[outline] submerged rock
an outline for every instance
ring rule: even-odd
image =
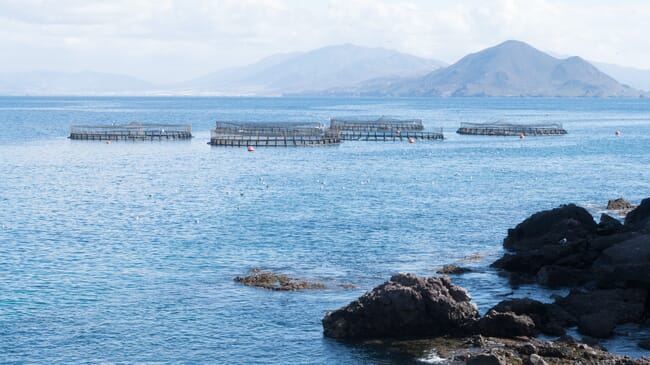
[[[393,337],[414,337],[437,336],[461,333],[480,316],[466,289],[453,285],[448,277],[419,277],[413,274],[395,274],[390,280],[366,293],[361,297],[343,308],[328,312],[322,320],[325,336],[351,339]]]
[[[448,275],[449,274],[463,274],[465,273],[472,272],[472,270],[468,268],[462,267],[457,266],[452,264],[447,264],[449,265],[445,265],[440,269],[436,271],[437,272],[435,273]]]
[[[233,280],[247,286],[251,286],[280,291],[293,291],[311,289],[322,289],[326,287],[323,283],[311,282],[305,280],[292,278],[287,276],[274,273],[270,271],[262,271],[259,269],[252,269],[249,275],[242,277],[235,277]]]

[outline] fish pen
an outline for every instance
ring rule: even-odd
[[[189,139],[193,137],[190,124],[161,124],[132,122],[124,125],[74,125],[70,127],[70,139],[79,140],[105,140],[110,141],[129,140],[133,141],[146,140],[164,140]]]
[[[334,145],[339,144],[341,140],[337,132],[323,128],[320,123],[314,122],[287,122],[279,123],[229,122],[216,122],[216,128],[211,131],[210,145],[217,146],[250,147],[266,146],[271,147],[316,146]]]
[[[437,131],[425,131],[422,120],[418,119],[398,119],[383,117],[376,119],[333,118],[330,121],[330,129],[339,133],[341,140],[383,141],[414,140],[440,140],[445,139],[441,128]]]
[[[473,135],[506,136],[519,136],[523,135],[528,136],[545,136],[562,135],[567,134],[567,132],[560,123],[532,124],[521,124],[501,122],[494,123],[461,123],[460,127],[457,131],[458,134]]]

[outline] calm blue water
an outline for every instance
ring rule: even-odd
[[[536,211],[572,202],[585,206],[596,215],[604,210],[607,200],[621,196],[636,203],[650,194],[650,100],[580,99],[329,99],[249,98],[53,98],[17,97],[0,100],[0,363],[155,362],[265,364],[406,363],[417,361],[373,347],[343,344],[323,337],[320,321],[326,311],[339,308],[400,271],[434,276],[436,268],[477,252],[483,259],[462,264],[479,270],[453,280],[470,291],[482,312],[512,289],[487,266],[503,253],[501,243],[507,229]],[[320,121],[339,115],[384,115],[422,118],[427,127],[444,127],[446,141],[407,143],[348,142],[336,147],[245,150],[207,146],[209,131],[215,120]],[[69,125],[136,121],[192,124],[196,138],[188,142],[84,142],[67,140]],[[455,135],[459,122],[491,120],[504,117],[525,122],[561,121],[570,134],[561,137],[497,138]],[[243,287],[232,280],[255,266],[326,283],[327,290],[283,293]],[[604,344],[618,353],[648,355],[635,346],[635,330],[622,329],[629,336]],[[515,295],[529,295],[549,301],[549,292],[523,286]],[[355,289],[342,289],[341,284],[355,284]]]

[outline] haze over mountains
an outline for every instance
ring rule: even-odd
[[[348,44],[321,48],[308,52],[273,55],[250,65],[222,70],[186,82],[169,85],[157,85],[129,76],[90,72],[75,73],[37,72],[6,75],[0,74],[0,94],[7,95],[251,95],[264,96],[287,95],[404,96],[444,97],[451,96],[567,96],[590,97],[640,97],[643,93],[620,83],[579,57],[559,58],[553,57],[519,41],[507,41],[498,45],[466,56],[449,67],[440,61],[426,59],[382,48],[368,48]],[[622,76],[628,69],[614,67],[609,68]],[[637,72],[636,79],[642,79]]]

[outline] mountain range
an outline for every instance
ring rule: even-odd
[[[0,74],[0,95],[249,95],[262,96],[287,95],[406,96],[438,97],[457,96],[572,96],[595,97],[638,97],[644,94],[640,91],[620,83],[580,57],[557,58],[540,51],[523,42],[511,40],[466,56],[449,66],[440,61],[422,58],[382,48],[367,48],[348,44],[321,48],[312,51],[273,55],[253,64],[221,70],[189,81],[159,86],[130,76],[95,72],[65,73],[51,71],[27,72],[16,74]],[[626,80],[642,80],[642,71],[611,65],[599,66]]]

